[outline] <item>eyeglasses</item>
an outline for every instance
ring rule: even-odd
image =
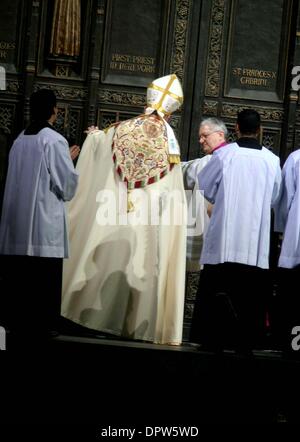
[[[206,139],[212,134],[218,132],[220,132],[220,130],[217,130],[213,131],[208,134],[201,134],[199,135],[199,139],[203,138]]]

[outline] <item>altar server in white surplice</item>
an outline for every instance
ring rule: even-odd
[[[289,155],[284,165],[282,172],[282,187],[279,202],[275,209],[275,230],[279,232],[283,232],[283,238],[278,265],[279,269],[279,327],[280,339],[285,349],[291,349],[292,333],[293,326],[300,326],[300,298],[299,294],[300,264],[300,148]]]
[[[65,202],[72,199],[77,188],[78,176],[73,165],[67,140],[53,129],[58,113],[55,93],[51,90],[42,89],[33,93],[30,98],[31,123],[17,138],[10,151],[0,230],[0,254],[4,254],[4,274],[5,292],[1,297],[1,302],[5,297],[9,330],[20,340],[26,340],[26,346],[34,343],[37,339],[46,338],[56,333],[60,316],[63,258],[69,258],[69,248]]]
[[[180,344],[182,339],[185,281],[186,237],[186,203],[180,159],[179,147],[173,131],[167,122],[167,117],[180,107],[183,98],[181,86],[175,74],[154,80],[147,90],[147,107],[144,114],[112,126],[106,131],[94,131],[87,135],[76,169],[81,174],[77,194],[69,206],[71,253],[71,260],[64,265],[62,316],[88,328],[128,338],[167,344]]]
[[[257,139],[260,132],[260,116],[255,110],[247,109],[239,113],[236,127],[238,135],[237,141],[214,151],[211,159],[199,174],[199,188],[203,190],[205,198],[213,204],[212,214],[205,238],[200,262],[204,265],[199,286],[192,327],[192,340],[202,343],[211,348],[220,349],[224,344],[223,339],[231,326],[233,335],[228,337],[238,351],[250,351],[257,342],[263,332],[264,320],[264,298],[269,286],[268,268],[269,263],[271,208],[278,198],[281,180],[281,171],[278,157],[260,144]]]
[[[282,172],[282,189],[279,201],[275,211],[275,231],[284,232],[284,236],[278,265],[283,268],[293,268],[300,265],[300,148],[290,154],[285,163]]]

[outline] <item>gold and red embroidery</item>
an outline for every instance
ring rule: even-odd
[[[123,181],[127,182],[128,190],[136,188],[141,188],[158,181],[168,173],[173,166],[169,164],[168,151],[168,141],[166,129],[162,120],[158,117],[154,115],[143,115],[132,119],[122,122],[117,126],[113,140],[112,151],[113,149],[113,157],[117,171]]]

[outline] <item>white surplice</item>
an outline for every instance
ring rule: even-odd
[[[300,264],[300,150],[298,149],[290,154],[285,163],[282,172],[282,187],[280,197],[278,203],[275,208],[275,231],[284,232],[284,234],[278,266],[286,268],[292,268]]]
[[[184,180],[184,186],[187,191],[188,213],[188,224],[187,247],[186,257],[187,267],[187,271],[194,272],[200,271],[201,267],[200,263],[200,259],[203,243],[203,237],[207,229],[209,221],[209,217],[207,213],[208,203],[205,199],[200,191],[198,184],[198,176],[200,172],[206,165],[211,158],[211,154],[204,157],[182,163],[182,167]]]
[[[185,282],[186,225],[184,221],[177,224],[172,216],[170,225],[163,225],[163,218],[172,204],[172,194],[180,213],[186,214],[186,202],[183,185],[182,172],[180,164],[174,165],[173,169],[159,181],[140,189],[135,189],[130,192],[130,198],[134,205],[134,211],[127,214],[127,192],[125,183],[121,181],[114,164],[112,156],[112,142],[115,130],[112,126],[107,132],[97,131],[88,135],[77,164],[77,168],[80,177],[77,193],[69,206],[71,258],[64,265],[62,311],[64,317],[89,328],[125,337],[165,344],[180,344],[182,340]],[[154,225],[148,225],[144,218],[146,211],[144,203],[145,197],[159,200],[159,214]],[[139,224],[137,217],[144,220]],[[125,225],[127,215],[129,223]]]
[[[270,226],[271,208],[278,198],[281,180],[281,171],[278,157],[264,147],[261,150],[241,147],[236,143],[232,143],[213,152],[212,158],[199,175],[199,188],[203,190],[205,198],[214,205],[204,242],[201,258],[201,264],[217,264],[227,262],[232,262],[265,268],[269,268]]]
[[[9,160],[9,166],[3,203],[3,207],[0,231],[0,253],[7,255],[24,255],[46,257],[68,257],[69,250],[65,202],[71,200],[76,191],[78,176],[75,170],[70,156],[68,144],[65,138],[49,127],[45,127],[36,134],[32,135],[25,135],[23,131],[16,139],[10,151]]]

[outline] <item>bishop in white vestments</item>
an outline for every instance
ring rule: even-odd
[[[77,163],[77,169],[80,175],[79,185],[76,197],[69,206],[71,259],[64,264],[62,316],[88,328],[128,338],[164,344],[180,344],[182,339],[185,283],[186,237],[186,204],[178,143],[166,117],[180,107],[183,98],[181,86],[175,74],[154,80],[147,90],[147,108],[144,114],[112,126],[106,131],[94,131],[88,135]]]

